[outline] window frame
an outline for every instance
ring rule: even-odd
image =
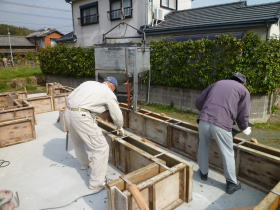
[[[111,21],[117,20],[121,20],[121,16],[118,18],[112,18],[112,14],[111,16],[112,11],[118,11],[116,10],[112,10],[112,3],[115,2],[120,2],[120,9],[118,10],[127,9],[125,8],[130,8],[131,10],[130,15],[125,16],[125,18],[132,18],[133,5],[133,1],[131,0],[129,0],[130,2],[131,7],[129,7],[123,8],[122,1],[123,0],[109,0],[110,8],[110,10],[108,11],[110,18]]]
[[[175,9],[165,6],[162,4],[162,0],[160,0],[160,7],[166,9],[177,11],[178,9],[178,0],[174,0],[176,1],[176,8]],[[168,0],[168,5],[170,5],[169,2],[171,0]]]
[[[82,5],[80,7],[80,20],[81,26],[85,26],[94,24],[98,24],[99,22],[99,14],[98,5],[98,1],[94,2],[88,4]],[[84,17],[85,17],[87,16],[83,16],[83,11],[87,9],[91,9],[89,8],[96,8],[96,21],[88,23],[84,23]]]

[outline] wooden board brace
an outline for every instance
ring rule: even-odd
[[[273,190],[270,191],[270,192],[279,196],[280,196],[280,193]]]
[[[137,204],[140,209],[141,210],[149,210],[149,209],[142,195],[136,185],[134,184],[130,181],[124,177],[119,176],[121,177],[120,178],[128,184],[128,188],[135,200]]]

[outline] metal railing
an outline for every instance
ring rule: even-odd
[[[109,11],[110,15],[110,19],[113,20],[122,19],[122,15],[124,18],[131,17],[132,17],[132,7],[126,7],[126,8],[114,10]]]
[[[92,15],[84,16],[80,18],[77,19],[79,19],[82,26],[85,25],[87,25],[91,24],[98,23],[98,15],[96,14],[94,15]]]

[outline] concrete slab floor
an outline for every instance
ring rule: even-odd
[[[58,111],[36,115],[37,122],[36,129],[37,139],[33,141],[28,142],[3,148],[0,148],[0,159],[10,161],[10,165],[0,169],[0,189],[6,189],[19,192],[20,204],[19,210],[36,210],[54,207],[62,206],[69,203],[82,195],[90,194],[91,192],[87,187],[89,178],[86,171],[79,170],[79,164],[75,157],[71,143],[69,146],[69,152],[65,152],[65,136],[67,135],[60,130],[56,121],[58,117]],[[197,172],[194,173],[193,194],[193,201],[181,205],[177,210],[190,209],[220,209],[255,205],[266,195],[242,183],[242,189],[232,195],[227,195],[224,191],[225,185],[224,176],[215,172],[210,170],[208,182],[201,181]],[[98,194],[82,198],[68,206],[59,209],[75,210],[79,209],[90,210],[104,210],[108,209],[107,192],[104,190]],[[119,171],[110,166],[107,172],[108,179],[116,179],[121,175]],[[197,170],[197,165],[193,162],[195,171]]]

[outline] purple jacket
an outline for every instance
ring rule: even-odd
[[[199,120],[202,120],[210,122],[228,131],[231,131],[235,120],[238,126],[242,131],[248,127],[250,108],[250,94],[244,85],[236,81],[232,80],[222,80],[213,84],[207,88],[203,90],[196,100],[196,108],[200,111]]]

